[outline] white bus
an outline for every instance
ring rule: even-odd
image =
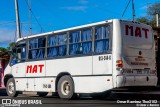
[[[12,56],[10,62],[6,68],[5,73],[4,81],[8,95],[12,97],[17,96],[19,92],[30,91],[34,91],[40,96],[45,96],[49,92],[57,92],[60,98],[70,99],[74,97],[77,93],[88,93],[93,94],[105,92],[108,90],[117,89],[125,87],[157,86],[157,79],[155,62],[155,51],[154,40],[151,27],[147,25],[131,21],[127,21],[115,19],[109,20],[86,25],[50,32],[22,38],[18,39],[16,43],[16,47],[12,51]]]

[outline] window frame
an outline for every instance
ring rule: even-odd
[[[81,45],[80,48],[84,47],[82,46],[84,42],[85,43],[91,43],[92,46],[93,44],[92,45],[93,37],[93,27],[85,27],[87,28],[82,28],[70,31],[69,34],[73,33],[74,32],[79,32],[80,36],[80,38],[79,42],[77,42],[71,43],[70,40],[70,34],[69,37],[69,45],[68,43],[69,47],[68,54],[70,56],[81,56],[92,55],[93,52],[92,47],[91,45],[91,52],[86,54],[83,54],[83,50],[79,52],[81,53],[80,54],[76,54],[72,55],[70,53],[70,45],[76,44],[80,44]],[[82,41],[82,32],[85,31],[86,31],[89,30],[91,31],[91,40],[86,41]]]
[[[106,54],[111,54],[112,52],[112,40],[113,32],[112,34],[113,29],[112,31],[113,27],[113,24],[112,23],[109,23],[105,24],[94,26],[94,33],[93,37],[94,35],[93,46],[93,55],[97,55]],[[100,52],[100,53],[95,52],[95,45],[96,41],[103,41],[104,40],[108,40],[108,46],[109,44],[108,49],[108,50],[104,52]],[[109,27],[109,30],[108,37],[100,39],[96,39],[96,28],[100,28],[101,27]]]
[[[111,54],[112,49],[112,45],[113,25],[112,23],[104,23],[106,24],[95,25],[87,27],[77,29],[69,30],[61,32],[59,32],[51,34],[44,35],[36,37],[30,38],[25,39],[26,43],[26,57],[25,61],[32,61],[51,59],[68,58],[73,57],[90,56],[104,54]],[[98,28],[99,27],[109,27],[109,32],[110,32],[108,36],[107,40],[109,40],[108,46],[109,44],[109,46],[107,51],[102,53],[96,53],[95,50],[95,41],[106,40],[106,38],[100,39],[95,39],[96,35],[96,28]],[[82,50],[80,54],[75,54],[71,55],[70,52],[70,45],[75,44],[80,44],[82,48],[82,44],[89,42],[90,42],[92,46],[91,47],[91,51],[89,53],[85,54],[84,54],[82,49],[81,50]],[[64,56],[61,56],[57,55],[59,56],[48,57],[48,49],[51,48],[55,47],[59,47],[61,46],[66,46],[66,50],[65,50],[66,52]],[[65,33],[66,37],[66,44],[59,45],[57,42],[59,41],[57,40],[56,41],[56,46],[49,46],[48,43],[49,36],[56,36],[57,39],[58,39],[59,34],[60,35],[64,35]],[[30,40],[37,39],[39,38],[45,38],[45,47],[40,47],[39,49],[37,45],[37,48],[31,49],[30,48]],[[45,57],[41,58],[30,59],[29,56],[31,50],[38,50],[40,49],[44,49],[44,56]],[[80,32],[80,40],[79,42],[71,43],[70,40],[70,35],[72,32],[76,32],[76,31]],[[83,41],[82,38],[82,32],[85,31],[86,31],[89,30],[91,31],[91,40]]]
[[[61,33],[56,33],[48,35],[47,37],[47,41],[46,45],[47,43],[46,48],[46,58],[53,58],[64,57],[68,55],[68,50],[67,52],[68,48],[67,50],[68,44],[68,32],[59,32]],[[59,51],[58,51],[57,55],[58,56],[54,56],[48,57],[48,49],[51,48],[58,48],[57,50],[59,50],[59,48],[59,47],[63,47],[61,46],[66,46],[66,52],[64,56],[59,56],[58,53],[59,55]],[[58,42],[58,36],[60,36],[61,35],[66,35],[66,44],[63,44],[59,45]],[[49,37],[56,37],[56,45],[54,46],[48,46],[48,43]]]
[[[33,61],[41,60],[46,58],[46,46],[47,39],[47,35],[44,35],[42,36],[30,38],[28,38],[28,50],[27,53],[28,51],[27,56],[28,61],[30,61],[35,60]],[[37,48],[35,48],[31,49],[30,46],[30,41],[35,39],[39,39],[40,38],[44,38],[45,40],[44,39],[45,43],[44,45],[46,45],[44,47],[40,47],[38,46],[39,44],[38,42],[37,44]],[[43,58],[36,58],[34,59],[29,57],[30,55],[30,51],[33,50],[39,50],[42,49],[44,50],[44,54]],[[39,42],[39,40],[37,41]]]
[[[28,46],[28,41],[26,40],[22,40],[17,42],[15,47],[14,47],[16,50],[16,54],[15,52],[16,56],[11,55],[11,60],[10,58],[9,65],[11,66],[15,65],[19,63],[22,63],[26,61],[27,59],[28,51],[27,46],[28,48],[27,44]],[[22,49],[25,48],[25,53],[26,51],[25,55],[25,59],[22,59],[22,56],[20,60],[18,57],[18,53],[17,50],[20,49],[22,50],[20,51],[23,51]],[[19,45],[20,42],[26,42],[24,44],[26,45],[24,46],[20,46],[19,48],[20,43]],[[16,57],[16,63],[15,64],[11,64],[13,60],[15,57]],[[19,54],[21,55],[22,53],[22,52]]]

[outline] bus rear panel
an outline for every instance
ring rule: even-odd
[[[138,23],[131,22],[127,21],[120,21],[121,33],[121,41],[122,46],[121,53],[121,62],[116,62],[117,64],[117,69],[122,73],[119,75],[117,75],[117,82],[116,87],[133,86],[156,86],[157,84],[156,66],[155,55],[155,51],[154,40],[152,32],[152,28],[150,26]]]

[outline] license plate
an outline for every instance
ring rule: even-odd
[[[132,71],[136,74],[142,74],[142,70],[138,69],[135,69]]]

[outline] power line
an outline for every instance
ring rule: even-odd
[[[129,0],[129,1],[126,7],[125,8],[124,13],[123,11],[122,17],[123,17],[131,1],[132,0]]]
[[[23,29],[22,35],[25,36],[26,36],[31,35],[29,31],[28,31],[26,26],[22,24],[21,25],[21,29]],[[26,34],[27,35],[25,35],[25,34]]]
[[[133,21],[135,21],[135,15],[136,17],[134,5],[134,1],[132,0],[132,11],[133,17]]]
[[[45,31],[39,22],[33,11],[31,9],[27,1],[28,0],[25,0],[26,4],[27,4],[28,8],[34,17],[37,23],[40,27],[41,28],[41,32],[44,32]]]
[[[28,0],[28,4],[30,7],[28,11],[28,19],[29,27],[30,35],[32,35],[32,23],[31,10],[31,2],[32,1]]]

